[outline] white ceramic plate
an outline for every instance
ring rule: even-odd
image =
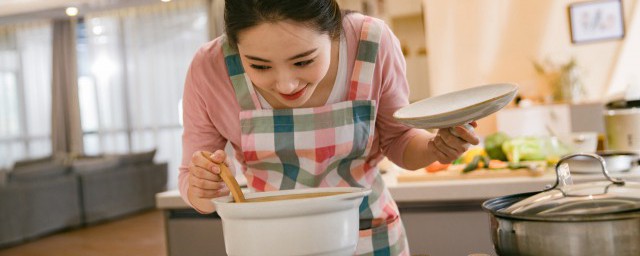
[[[456,126],[463,125],[482,118],[495,112],[501,109],[512,101],[518,90],[518,86],[513,84],[489,84],[449,93],[420,100],[398,110],[394,114],[394,118],[400,122],[413,127],[425,129],[437,129]]]

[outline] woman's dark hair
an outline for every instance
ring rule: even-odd
[[[338,38],[341,30],[342,16],[341,12],[336,0],[225,0],[225,6],[224,17],[226,34],[231,45],[235,48],[238,41],[238,35],[242,30],[267,22],[276,22],[286,20],[291,20],[307,24],[312,28],[322,33],[326,33],[333,39]]]

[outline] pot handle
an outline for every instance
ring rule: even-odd
[[[567,164],[563,162],[571,158],[579,156],[592,157],[599,161],[602,168],[603,173],[606,178],[613,183],[619,185],[624,185],[625,181],[619,178],[615,178],[610,176],[608,171],[606,167],[606,163],[603,157],[599,155],[592,153],[574,153],[576,154],[571,154],[564,157],[559,160],[555,167],[556,175],[556,181],[554,185],[547,190],[556,189],[558,185],[563,186],[564,184],[564,180],[570,178],[570,173],[569,168],[566,168]],[[564,178],[561,185],[561,175]]]

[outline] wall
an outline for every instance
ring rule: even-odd
[[[424,0],[425,6],[427,47],[429,52],[429,68],[431,95],[437,95],[456,90],[489,83],[502,82],[513,82],[520,85],[520,92],[527,97],[541,98],[548,94],[550,90],[543,79],[536,74],[531,61],[542,61],[548,58],[553,61],[563,62],[575,57],[582,71],[582,78],[586,91],[585,101],[603,101],[609,92],[610,82],[615,69],[620,69],[617,64],[618,57],[625,40],[615,40],[575,45],[571,43],[567,6],[578,1],[558,0],[524,0],[520,1],[506,0]],[[629,25],[638,0],[623,0],[623,7],[625,14],[625,25]],[[485,134],[495,131],[495,120],[493,116],[481,121],[480,134]],[[640,33],[637,26],[631,30],[627,27],[626,35]]]
[[[627,34],[616,61],[614,70],[608,88],[607,95],[617,95],[624,94],[626,99],[640,99],[640,6],[636,4],[633,9],[631,17],[637,17],[630,20],[627,24],[628,25]]]
[[[410,102],[421,100],[430,96],[429,82],[428,69],[428,58],[426,48],[425,35],[425,31],[422,14],[419,12],[416,14],[412,14],[400,16],[390,16],[387,22],[399,40],[403,49],[404,56],[406,63],[406,75],[410,90]]]
[[[341,8],[358,11],[384,20],[393,31],[395,35],[399,40],[403,49],[404,55],[407,65],[406,75],[409,85],[411,91],[409,100],[412,102],[426,98],[430,96],[428,72],[428,65],[426,44],[425,40],[426,36],[425,31],[423,9],[423,4],[422,0],[337,0]]]

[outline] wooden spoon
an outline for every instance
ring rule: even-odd
[[[237,181],[234,176],[228,168],[225,163],[220,163],[222,164],[218,164],[220,169],[220,175],[224,182],[228,187],[236,203],[241,203],[246,202],[246,200],[242,191]],[[203,156],[209,160],[213,162],[212,158],[203,153]]]

